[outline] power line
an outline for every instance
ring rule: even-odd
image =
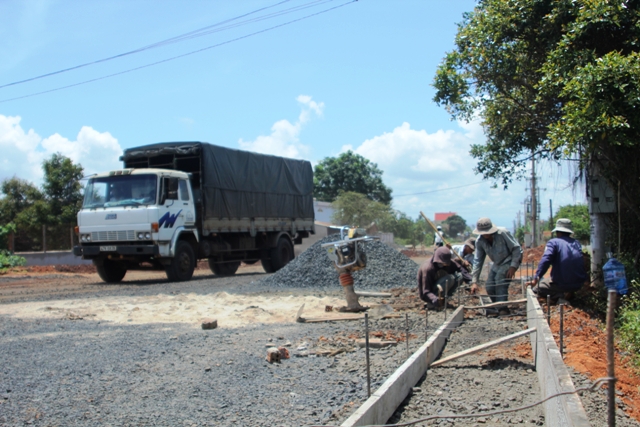
[[[107,75],[60,87],[17,97],[0,100],[1,103],[27,98],[57,91],[90,83],[128,73],[161,64],[198,53],[228,44],[282,27],[337,9],[358,1],[359,0],[352,0],[342,4],[280,24],[258,31],[210,46],[155,62]],[[326,1],[332,1],[334,0],[324,0]]]
[[[291,0],[284,0],[276,4],[252,11],[242,15],[222,21],[218,23],[211,25],[177,36],[139,48],[126,52],[112,56],[89,62],[52,72],[26,79],[9,83],[8,84],[0,85],[0,89],[11,86],[21,84],[70,71],[108,61],[137,53],[143,52],[143,51],[189,39],[195,37],[199,33],[205,30],[222,25],[264,10],[280,5]],[[209,34],[209,32],[205,33],[201,35]]]
[[[407,194],[399,195],[394,195],[393,198],[408,196],[427,194],[444,191],[447,191],[460,188],[472,186],[480,184],[484,182],[485,181],[478,181],[480,182],[453,187],[446,188],[442,189],[434,190],[423,192]]]

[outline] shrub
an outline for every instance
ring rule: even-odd
[[[26,258],[14,255],[13,255],[8,251],[4,250],[0,250],[0,270],[4,270],[10,267],[23,266],[26,262]]]

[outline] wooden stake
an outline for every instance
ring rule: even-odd
[[[616,290],[608,290],[608,304],[606,322],[607,346],[607,376],[609,377],[607,395],[608,393],[608,427],[615,427],[616,422],[615,417],[616,406],[615,401],[615,384],[614,349],[614,326],[615,314]]]

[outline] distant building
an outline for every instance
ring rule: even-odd
[[[448,218],[452,216],[458,214],[455,212],[448,212],[444,213],[435,213],[434,222],[437,225],[441,224],[444,221]]]

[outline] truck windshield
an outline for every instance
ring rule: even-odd
[[[151,205],[156,203],[156,192],[157,175],[119,175],[106,177],[89,179],[85,192],[83,207],[88,209],[106,207],[125,206]]]

